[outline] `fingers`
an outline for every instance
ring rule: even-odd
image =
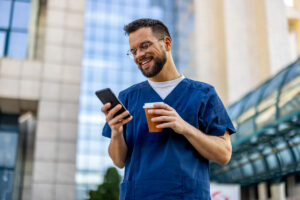
[[[114,118],[114,115],[122,108],[121,104],[119,104],[117,105],[110,110],[108,112],[107,110],[106,119],[107,122]]]
[[[131,117],[125,119],[121,121],[122,125],[123,125],[127,123],[133,119],[133,116],[129,116]]]
[[[155,108],[155,109],[148,110],[148,113],[151,114],[159,115],[170,116],[176,116],[176,112],[172,109],[173,110],[159,109]]]
[[[111,128],[117,128],[117,129],[122,126],[124,125],[133,119],[133,116],[130,116],[130,117],[120,121],[115,122],[115,124],[114,124],[110,122],[109,125]]]
[[[108,121],[109,123],[109,125],[114,125],[121,122],[128,119],[124,119],[125,117],[129,115],[129,112],[128,111],[124,111],[124,112],[120,114]]]
[[[176,123],[172,122],[167,122],[169,123],[163,123],[156,126],[158,128],[170,128],[174,129],[176,127]]]
[[[173,111],[174,109],[168,105],[164,103],[155,103],[154,106],[154,108],[158,108],[165,109],[169,111]]]
[[[175,117],[171,116],[158,116],[160,117],[155,117],[151,119],[151,121],[156,122],[169,122],[174,121],[177,119]]]
[[[106,116],[108,114],[108,110],[111,106],[111,104],[109,103],[108,103],[104,104],[104,105],[101,109],[101,110]]]

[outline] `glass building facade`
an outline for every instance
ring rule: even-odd
[[[0,199],[7,200],[12,199],[13,191],[18,194],[18,190],[13,190],[14,184],[16,184],[14,180],[17,178],[17,174],[20,174],[20,171],[17,170],[17,164],[18,164],[17,160],[19,134],[18,133],[18,115],[10,115],[4,114],[0,112]],[[16,198],[16,194],[15,195]]]
[[[79,126],[77,149],[77,172],[76,176],[77,188],[77,199],[85,199],[89,190],[94,189],[103,181],[102,178],[107,168],[113,166],[112,162],[107,153],[109,143],[109,139],[103,137],[101,132],[105,122],[105,116],[101,113],[100,109],[102,105],[95,95],[95,91],[101,89],[109,87],[116,95],[122,90],[136,83],[146,80],[142,75],[132,59],[125,55],[129,48],[128,39],[123,30],[124,25],[136,19],[143,18],[154,18],[163,21],[168,27],[173,38],[174,38],[176,21],[176,6],[174,1],[170,0],[133,0],[123,1],[111,0],[102,1],[86,0],[84,47],[80,103]],[[123,169],[119,172],[123,175]]]
[[[175,31],[176,42],[175,47],[176,51],[174,53],[174,58],[176,66],[180,68],[182,73],[190,78],[195,78],[194,66],[193,68],[195,58],[194,51],[195,49],[193,41],[195,41],[194,37],[195,31],[195,16],[193,6],[194,8],[194,0],[186,0],[184,1],[177,1],[176,11],[177,19]]]
[[[0,57],[4,56],[18,58],[26,58],[27,53],[28,31],[28,25],[30,16],[30,12],[31,0],[0,0]]]

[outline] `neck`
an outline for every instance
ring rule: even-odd
[[[171,55],[167,60],[167,61],[163,67],[163,68],[160,73],[153,77],[149,78],[150,81],[159,82],[169,81],[172,80],[177,79],[180,75],[177,70],[173,60]]]

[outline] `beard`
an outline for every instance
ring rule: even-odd
[[[146,71],[142,69],[142,66],[138,66],[142,73],[145,77],[150,78],[155,76],[160,73],[160,72],[163,68],[163,67],[165,64],[167,60],[166,55],[166,54],[163,50],[161,57],[157,57],[153,60],[154,62],[153,66],[152,66],[150,71]]]

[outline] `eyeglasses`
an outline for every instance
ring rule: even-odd
[[[127,55],[131,58],[133,59],[135,55],[136,56],[138,50],[141,51],[145,51],[154,43],[164,39],[165,38],[160,38],[162,39],[159,39],[155,41],[144,41],[140,43],[137,49],[135,48],[131,48],[133,49],[128,50]]]

